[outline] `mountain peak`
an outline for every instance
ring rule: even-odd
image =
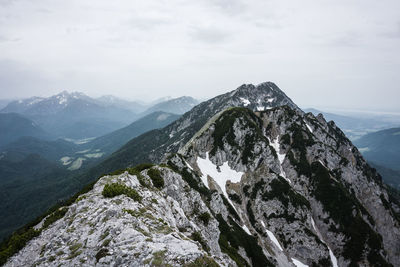
[[[264,82],[257,85],[249,84],[244,84],[239,87],[235,90],[231,92],[231,96],[237,100],[238,97],[242,104],[236,105],[234,106],[242,106],[246,107],[255,111],[263,111],[275,107],[280,106],[287,105],[293,109],[300,110],[297,106],[276,84],[272,82]]]

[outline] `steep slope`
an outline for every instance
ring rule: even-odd
[[[152,162],[156,163],[160,161],[168,154],[177,152],[179,148],[185,144],[195,133],[202,128],[211,117],[229,107],[246,107],[253,110],[264,110],[283,105],[287,105],[296,110],[300,110],[285,93],[278,88],[273,82],[266,82],[255,86],[250,84],[241,86],[235,90],[219,96],[215,97],[196,106],[173,123],[162,129],[151,131],[132,140],[115,152],[99,166],[91,171],[88,178],[119,169],[145,162]]]
[[[390,129],[384,130],[368,134],[353,142],[359,148],[363,155],[366,159],[375,163],[394,170],[400,170],[400,128],[392,128]]]
[[[177,114],[183,114],[188,111],[190,110],[200,102],[195,99],[187,96],[183,96],[178,98],[170,99],[158,103],[144,111],[144,114],[149,114],[153,112],[160,111]]]
[[[31,120],[27,118],[16,113],[0,113],[0,147],[5,145],[13,141],[14,141],[23,136],[29,136],[41,138],[50,138],[49,134],[44,131],[44,130]]]
[[[399,207],[394,203],[389,203],[389,197],[378,174],[364,161],[360,153],[332,122],[327,123],[321,115],[317,117],[286,106],[258,112],[242,108],[230,108],[209,120],[178,153],[170,156],[159,166],[142,165],[100,178],[93,186],[70,200],[69,205],[58,209],[31,228],[26,229],[3,246],[0,254],[3,261],[18,250],[14,240],[20,240],[19,246],[24,248],[10,259],[5,266],[33,264],[40,266],[53,265],[145,265],[200,266],[204,265],[263,266],[396,266],[400,259],[400,244]]]

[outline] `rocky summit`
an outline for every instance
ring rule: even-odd
[[[271,82],[259,86],[245,85],[232,92],[200,104],[177,121],[163,129],[172,138],[190,127],[198,130],[171,149],[157,156],[160,160],[157,164],[142,164],[103,176],[69,201],[67,205],[58,207],[39,220],[16,233],[1,250],[1,259],[6,266],[397,266],[400,262],[400,207],[387,191],[378,173],[366,163],[359,152],[333,122],[326,122],[322,115],[315,116],[302,111]],[[135,142],[146,139],[140,136]]]

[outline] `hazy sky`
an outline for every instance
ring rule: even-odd
[[[188,95],[203,99],[232,90],[244,83],[258,83],[272,80],[300,106],[362,108],[400,111],[400,0],[289,0],[200,0],[186,1],[80,0],[0,0],[0,98],[26,97],[34,95],[49,96],[62,90],[81,91],[92,96],[111,94],[132,99],[139,98],[147,100],[167,95],[175,96]]]

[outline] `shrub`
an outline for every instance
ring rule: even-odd
[[[239,247],[244,247],[246,254],[250,259],[253,266],[274,266],[265,256],[261,248],[258,244],[256,238],[248,234],[230,218],[229,219],[231,226],[226,222],[219,213],[216,217],[219,223],[220,236],[219,239],[219,244],[221,248],[221,251],[227,254],[235,261],[238,266],[249,266],[245,259],[238,253]]]
[[[29,229],[21,233],[15,232],[6,243],[2,245],[0,253],[0,265],[5,264],[9,257],[13,255],[25,246],[28,241],[39,235],[41,231],[40,230],[36,230],[32,228],[29,228]]]
[[[137,178],[140,184],[145,187],[149,187],[148,183],[145,180],[144,176],[135,168],[128,168],[127,170],[130,175],[135,175]]]
[[[211,217],[209,213],[207,212],[205,212],[201,214],[197,217],[206,225],[208,225],[209,221]]]
[[[219,266],[212,258],[205,256],[200,256],[202,257],[198,257],[195,261],[185,265],[183,266],[187,267],[219,267]]]
[[[43,224],[43,228],[45,229],[46,228],[53,223],[58,220],[64,217],[64,216],[68,210],[68,208],[67,207],[63,207],[58,209],[57,210],[48,216],[45,220]]]
[[[152,168],[147,171],[148,176],[151,178],[151,179],[155,187],[160,189],[164,187],[164,180],[162,176],[161,177],[161,173],[158,169],[154,168]]]
[[[97,253],[95,257],[96,257],[96,262],[97,262],[102,258],[106,256],[107,256],[107,254],[109,250],[105,248],[101,248],[103,249],[100,249]]]
[[[200,243],[204,251],[209,252],[210,249],[207,244],[204,240],[199,232],[194,232],[191,236],[192,240],[196,241]]]
[[[141,201],[142,197],[139,195],[137,191],[125,185],[117,183],[113,183],[111,184],[106,184],[103,189],[102,194],[105,198],[110,198],[123,194],[131,198],[136,201]]]

